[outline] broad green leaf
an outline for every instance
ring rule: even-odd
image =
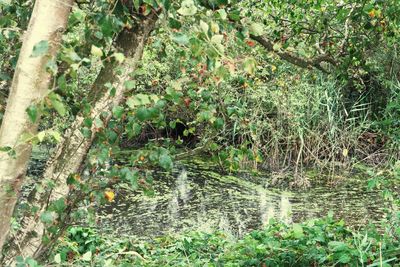
[[[34,45],[33,50],[31,56],[32,57],[37,57],[45,55],[48,51],[49,47],[49,45],[48,41],[44,40],[41,41]]]

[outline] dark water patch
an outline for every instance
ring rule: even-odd
[[[179,233],[189,230],[196,230],[209,231],[216,229],[220,229],[239,236],[251,230],[261,228],[272,218],[280,219],[288,223],[299,222],[312,218],[327,216],[330,211],[334,213],[335,217],[344,219],[347,223],[356,227],[362,227],[369,223],[379,223],[384,217],[384,209],[391,203],[385,203],[379,191],[367,191],[366,186],[366,181],[362,179],[346,179],[345,183],[333,186],[325,186],[319,185],[304,191],[293,191],[282,189],[267,188],[271,178],[268,174],[255,176],[247,175],[232,176],[219,174],[215,165],[200,161],[180,163],[172,174],[160,173],[154,173],[154,197],[144,196],[141,192],[122,187],[117,189],[115,201],[99,209],[97,215],[100,229],[105,232],[113,232],[120,235],[131,236],[141,239],[147,239],[167,234]]]

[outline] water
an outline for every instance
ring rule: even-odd
[[[251,230],[262,228],[272,217],[289,223],[303,221],[307,219],[326,216],[331,210],[337,218],[343,218],[347,223],[355,227],[361,227],[371,222],[376,223],[382,220],[384,215],[384,210],[388,205],[382,198],[380,192],[365,190],[366,180],[360,179],[352,179],[335,186],[317,186],[305,191],[293,191],[282,189],[274,189],[267,186],[271,179],[268,174],[257,176],[246,175],[238,176],[221,175],[216,170],[215,166],[199,161],[190,163],[180,163],[172,174],[154,173],[154,197],[146,197],[139,191],[135,192],[123,187],[116,190],[116,196],[115,201],[99,209],[97,214],[98,228],[105,232],[112,232],[119,235],[134,237],[140,239],[147,239],[168,234],[180,233],[191,230],[212,231],[217,229],[225,231],[235,236],[241,236]]]

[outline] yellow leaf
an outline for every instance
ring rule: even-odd
[[[344,148],[346,149],[343,149],[342,153],[344,157],[347,157],[348,155],[348,149]]]
[[[375,9],[373,9],[368,13],[370,17],[370,18],[374,18],[375,16]]]
[[[112,202],[113,201],[115,197],[115,193],[114,192],[110,190],[106,190],[104,193],[104,195],[108,202]]]

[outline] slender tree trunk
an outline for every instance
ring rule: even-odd
[[[69,192],[66,180],[70,174],[79,174],[96,134],[95,126],[92,127],[92,133],[90,138],[85,138],[81,132],[83,126],[84,116],[79,114],[70,128],[64,135],[63,139],[56,148],[51,160],[48,163],[44,173],[43,182],[53,181],[56,185],[48,195],[38,194],[31,200],[31,204],[40,208],[38,213],[25,217],[23,221],[23,230],[13,238],[13,245],[8,251],[4,262],[9,265],[17,255],[38,257],[46,251],[47,246],[42,244],[42,238],[45,233],[44,225],[37,219],[40,213],[47,209],[47,203],[62,197],[67,197]],[[124,101],[124,94],[126,90],[124,82],[129,79],[129,75],[136,70],[137,66],[141,59],[146,42],[156,23],[158,16],[157,12],[153,12],[138,22],[136,26],[129,30],[126,29],[119,34],[115,43],[116,48],[126,56],[125,60],[120,66],[115,62],[106,62],[104,67],[100,72],[94,84],[89,96],[92,103],[91,119],[99,117],[102,112],[108,112],[111,114],[112,107]],[[115,94],[111,96],[105,84],[110,83],[115,89]],[[111,117],[107,117],[105,121],[107,123]]]
[[[9,233],[10,221],[17,198],[26,172],[27,164],[31,154],[31,144],[27,142],[22,142],[21,137],[24,133],[29,134],[35,134],[37,130],[37,123],[32,123],[27,115],[26,110],[31,104],[44,98],[47,93],[51,78],[51,76],[46,70],[45,66],[48,60],[56,56],[58,49],[62,33],[66,27],[68,18],[73,0],[65,0],[61,2],[52,0],[37,0],[35,4],[34,8],[21,50],[11,87],[7,105],[0,131],[0,147],[11,147],[15,152],[15,156],[10,157],[8,153],[4,152],[0,152],[0,252]],[[47,41],[49,45],[46,54],[33,57],[32,54],[33,48],[41,41]]]

